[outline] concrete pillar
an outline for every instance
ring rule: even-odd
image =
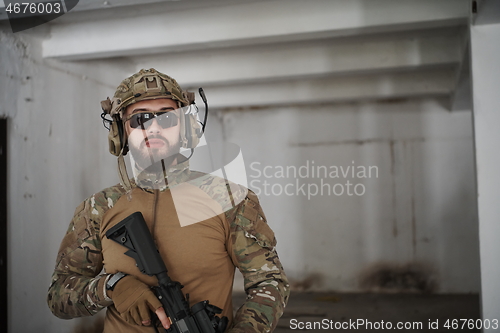
[[[492,21],[492,10],[487,10],[484,14],[479,11],[473,19],[470,29],[471,37],[471,49],[473,96],[473,104],[475,139],[477,176],[479,228],[480,246],[482,315],[484,319],[500,319],[500,289],[498,285],[500,278],[500,267],[498,258],[500,251],[500,173],[498,167],[500,163],[500,98],[498,88],[500,84],[500,10],[497,11]],[[485,22],[480,15],[488,15],[488,24],[482,24]],[[483,5],[487,5],[489,1],[485,1]]]

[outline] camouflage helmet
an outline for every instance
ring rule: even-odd
[[[187,106],[194,102],[194,94],[183,91],[175,79],[152,68],[148,70],[144,69],[123,80],[117,88],[112,100],[108,99],[102,102],[102,107],[105,112],[112,116],[119,114],[121,118],[124,110],[127,106],[143,100],[163,98],[169,98],[176,101],[180,107]]]

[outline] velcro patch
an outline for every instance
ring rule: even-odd
[[[247,201],[245,204],[243,214],[244,217],[253,222],[257,220],[258,212],[257,210],[253,208],[249,202]]]

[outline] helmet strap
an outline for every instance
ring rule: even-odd
[[[121,185],[123,186],[126,191],[128,200],[131,201],[132,197],[131,193],[132,189],[132,186],[129,178],[127,173],[126,166],[122,152],[118,157],[118,172]]]

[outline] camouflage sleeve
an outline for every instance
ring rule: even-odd
[[[272,332],[275,328],[279,319],[283,313],[290,293],[289,284],[275,249],[276,241],[273,232],[267,223],[257,197],[253,192],[248,191],[247,198],[234,209],[226,213],[231,224],[232,252],[233,261],[244,277],[244,285],[247,296],[245,303],[240,307],[235,316],[229,333]]]
[[[96,209],[95,196],[85,201],[77,207],[75,214],[63,239],[57,256],[56,265],[48,292],[47,302],[53,314],[60,318],[65,319],[93,315],[103,308],[113,303],[105,294],[106,275],[99,275],[103,267],[98,219],[101,214]]]

